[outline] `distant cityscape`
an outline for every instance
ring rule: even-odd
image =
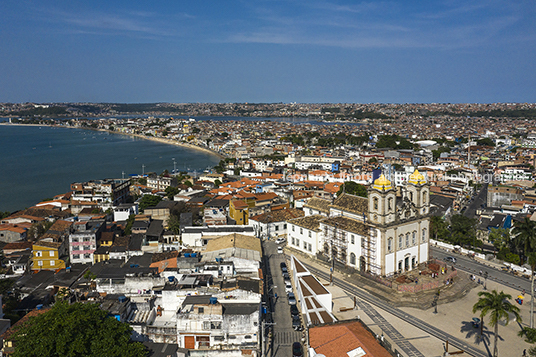
[[[114,318],[131,326],[132,339],[152,351],[165,350],[171,356],[228,356],[331,355],[366,356],[414,355],[419,356],[443,355],[445,337],[452,348],[462,349],[472,356],[487,356],[484,346],[460,329],[489,283],[495,289],[512,291],[525,322],[532,321],[532,311],[522,298],[533,293],[530,283],[533,265],[528,258],[536,249],[524,234],[536,230],[536,103],[452,104],[409,104],[187,103],[183,104],[1,103],[2,125],[45,125],[105,131],[199,149],[222,158],[217,166],[195,175],[176,168],[162,172],[143,172],[129,179],[117,178],[72,183],[69,191],[21,211],[0,213],[0,241],[3,246],[5,319],[0,320],[4,341],[10,341],[11,325],[24,321],[26,313],[38,315],[59,299],[75,302],[95,301]],[[516,335],[520,329],[511,323],[501,327],[500,349],[519,356],[532,345]],[[480,319],[475,316],[469,330],[477,334]],[[10,343],[4,343],[3,354],[14,350]],[[434,316],[433,326],[424,323]]]

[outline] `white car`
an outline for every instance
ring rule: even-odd
[[[275,243],[277,244],[281,244],[285,242],[287,240],[284,238],[280,238],[276,239]]]
[[[290,282],[291,281],[285,281],[285,290],[287,294],[293,292],[292,285]]]
[[[277,250],[278,253],[281,254],[283,253],[283,248],[282,247],[278,247]]]

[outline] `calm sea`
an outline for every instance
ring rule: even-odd
[[[162,173],[165,169],[172,171],[174,167],[174,157],[177,170],[199,173],[208,168],[216,165],[220,159],[216,156],[204,152],[121,135],[78,129],[25,126],[14,126],[0,125],[0,168],[4,171],[0,175],[0,211],[16,211],[33,205],[46,198],[70,191],[70,183],[107,178],[127,178],[132,174],[152,172]]]

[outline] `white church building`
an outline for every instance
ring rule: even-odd
[[[328,259],[362,271],[366,271],[376,275],[387,276],[412,270],[419,264],[427,261],[429,257],[429,213],[430,209],[429,186],[422,174],[415,170],[401,190],[401,196],[397,196],[395,186],[382,175],[368,188],[368,198],[347,194],[343,194],[332,202],[313,197],[304,207],[306,216],[288,221],[287,238],[288,246],[313,256],[320,252]],[[329,216],[323,215],[320,208],[329,207]]]

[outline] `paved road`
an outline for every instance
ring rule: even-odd
[[[494,281],[498,283],[514,289],[518,289],[521,293],[522,289],[530,293],[531,283],[529,279],[513,275],[512,273],[502,271],[484,264],[478,260],[469,258],[469,257],[458,254],[454,254],[446,251],[440,248],[430,246],[430,255],[442,261],[446,256],[451,256],[455,257],[457,261],[455,265],[456,268],[474,275],[478,278],[480,278],[480,271],[488,273],[488,280]]]
[[[474,218],[476,214],[476,210],[482,207],[481,206],[481,205],[487,203],[487,184],[483,184],[481,189],[474,199],[473,202],[468,205],[467,208],[463,214],[465,216],[469,218]]]
[[[295,331],[292,327],[292,320],[283,278],[280,266],[280,263],[287,260],[285,254],[277,254],[277,245],[272,241],[264,241],[263,244],[264,253],[267,258],[267,262],[266,281],[269,299],[268,303],[270,312],[272,310],[272,320],[276,324],[272,326],[273,337],[270,345],[266,345],[267,356],[292,356],[292,343],[302,341],[303,333]]]
[[[438,328],[410,315],[399,309],[390,305],[385,302],[380,300],[367,292],[360,290],[347,282],[334,277],[333,282],[336,285],[352,296],[356,296],[360,299],[385,311],[392,315],[401,319],[429,334],[443,341],[448,340],[450,345],[465,351],[468,355],[478,357],[489,357],[488,353],[482,351],[472,346],[467,342],[459,339],[443,331]],[[304,264],[312,273],[325,280],[329,280],[329,273],[318,269],[305,263]]]

